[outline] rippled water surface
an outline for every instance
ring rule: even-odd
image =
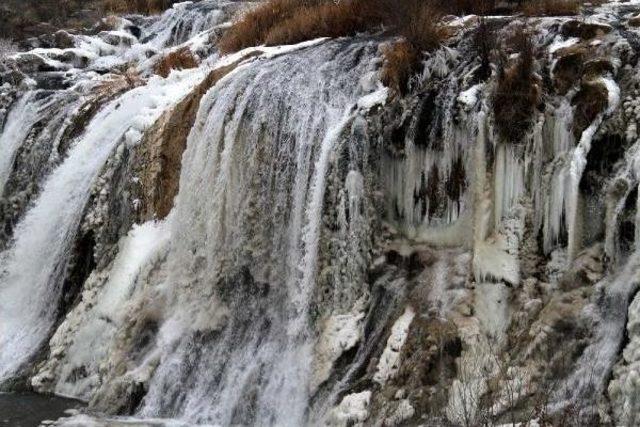
[[[53,396],[49,396],[32,393],[26,393],[6,394],[0,393],[0,427],[38,427],[43,420],[54,420],[65,415],[64,411],[68,409],[78,409],[84,406],[80,402]]]

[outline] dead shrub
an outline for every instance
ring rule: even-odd
[[[160,59],[154,66],[154,72],[159,75],[165,78],[169,75],[172,70],[180,70],[194,68],[198,66],[198,61],[188,47],[184,47],[169,53]]]
[[[492,58],[497,48],[497,36],[495,31],[490,26],[484,18],[481,18],[476,32],[474,33],[473,46],[480,60],[480,67],[478,70],[478,80],[485,80],[491,76],[491,68]]]
[[[397,31],[404,37],[401,41],[388,46],[383,49],[384,65],[382,72],[382,80],[385,85],[395,90],[401,94],[405,94],[408,90],[411,77],[419,71],[422,52],[435,50],[446,36],[443,28],[438,26],[441,15],[439,11],[434,9],[431,5],[415,1],[405,5],[405,10],[401,10],[399,16],[395,15],[397,19],[401,17],[396,23]]]
[[[336,2],[329,0],[271,0],[244,14],[221,39],[218,46],[222,53],[230,53],[244,48],[263,44],[270,45],[292,44],[320,37],[336,37],[351,36],[361,32],[385,28],[387,33],[402,36],[404,40],[385,49],[385,66],[383,80],[391,87],[403,93],[407,90],[409,79],[419,68],[422,51],[430,51],[438,47],[446,36],[444,30],[438,24],[442,15],[441,10],[435,7],[436,1],[402,0],[395,2],[388,0],[343,0]]]
[[[104,0],[103,9],[108,13],[122,14],[131,13],[145,14],[147,15],[160,13],[172,6],[175,0]]]
[[[439,44],[442,30],[437,31],[437,22],[441,14],[438,9],[433,6],[434,2],[415,0],[402,0],[395,2],[388,0],[342,0],[338,2],[331,0],[271,0],[244,14],[223,36],[218,45],[222,53],[231,53],[247,47],[265,44],[270,45],[291,44],[319,37],[340,37],[385,27],[392,33],[404,36],[419,49],[430,50]]]
[[[527,16],[564,16],[577,15],[580,11],[581,4],[582,2],[578,0],[533,0],[525,3],[522,8],[522,12]]]
[[[407,92],[411,76],[417,71],[417,67],[419,56],[419,52],[407,40],[405,40],[383,47],[384,65],[381,79],[385,86],[392,88],[402,94]]]
[[[378,12],[368,4],[361,1],[342,1],[338,3],[328,2],[304,6],[295,10],[291,17],[273,26],[267,34],[265,40],[266,45],[292,44],[320,37],[337,37],[353,35],[367,30],[381,21]]]
[[[305,6],[305,3],[297,0],[270,0],[243,14],[225,34],[223,35],[218,44],[219,50],[224,53],[231,53],[249,47],[263,44],[272,28],[293,16],[294,12],[300,8]]]
[[[405,17],[407,20],[405,25],[399,22],[400,33],[417,49],[421,51],[431,51],[437,48],[446,36],[445,30],[438,25],[441,17],[442,13],[432,5],[418,1],[413,1],[409,6]]]
[[[524,30],[517,34],[514,40],[514,48],[518,54],[516,62],[509,67],[501,66],[493,99],[494,107],[494,117],[498,133],[502,139],[508,142],[518,142],[530,128],[534,111],[540,100],[540,91],[534,73],[535,55],[533,42],[529,33]]]

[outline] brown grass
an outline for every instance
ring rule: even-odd
[[[535,55],[533,42],[529,33],[524,30],[518,33],[514,40],[514,48],[519,54],[517,62],[508,67],[502,66],[500,70],[494,96],[494,115],[498,133],[505,142],[519,142],[530,128],[534,111],[540,100],[540,92],[534,74]]]
[[[172,70],[180,70],[194,68],[198,66],[198,62],[188,47],[184,47],[169,53],[160,59],[154,66],[154,72],[159,75],[165,78],[169,75]]]
[[[533,0],[525,3],[522,8],[522,12],[527,16],[569,16],[578,14],[580,10],[581,4],[584,2],[577,0]]]
[[[385,85],[395,90],[401,94],[405,94],[409,89],[409,83],[412,76],[420,70],[420,61],[422,57],[422,52],[435,50],[447,36],[443,28],[438,25],[442,13],[429,4],[418,1],[404,3],[404,9],[397,10],[394,23],[396,30],[402,36],[402,40],[383,49],[384,65],[382,72],[382,80]]]
[[[430,1],[410,0],[342,0],[338,2],[331,0],[270,0],[243,15],[221,39],[218,46],[223,53],[235,52],[244,48],[264,44],[270,45],[291,44],[319,37],[335,37],[348,36],[371,30],[378,30],[384,26],[393,34],[402,35],[418,48],[428,51],[440,43],[439,33],[434,29],[441,14]]]
[[[247,47],[264,44],[271,45],[292,44],[320,37],[336,37],[351,36],[361,32],[385,28],[388,33],[404,37],[401,41],[386,48],[384,52],[385,61],[384,80],[389,86],[403,93],[407,90],[410,77],[418,70],[422,52],[436,49],[446,36],[442,28],[437,25],[443,13],[433,5],[435,1],[409,0],[343,0],[336,2],[329,0],[271,0],[244,14],[221,39],[218,45],[222,53],[231,53]]]
[[[304,6],[296,9],[289,18],[277,23],[267,32],[264,42],[269,45],[292,44],[319,37],[337,37],[353,35],[370,29],[372,25],[381,24],[381,17],[378,11],[368,3],[361,1],[342,1],[338,3],[324,2]]]
[[[160,13],[169,8],[176,1],[172,0],[104,0],[103,9],[108,13],[122,14],[133,13],[145,14],[147,15]]]
[[[402,94],[406,93],[408,89],[411,76],[417,71],[417,66],[419,57],[419,53],[407,40],[405,40],[383,47],[384,62],[384,66],[381,79],[385,86],[392,88]]]
[[[219,41],[218,46],[221,52],[228,53],[237,51],[247,47],[256,46],[264,43],[270,30],[278,24],[291,18],[295,12],[303,6],[303,2],[295,0],[270,0],[247,12],[241,16]]]
[[[418,1],[412,1],[409,6],[402,21],[397,24],[400,34],[404,36],[415,48],[421,51],[432,51],[438,47],[446,36],[444,29],[438,26],[442,13],[432,5]]]

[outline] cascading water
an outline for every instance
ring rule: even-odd
[[[0,194],[4,193],[4,188],[10,174],[14,159],[20,143],[26,138],[37,112],[35,106],[31,104],[35,93],[29,92],[20,98],[12,109],[6,120],[5,126],[0,137],[0,150],[2,150],[2,155],[0,158]]]
[[[56,71],[38,75],[26,85],[52,84],[52,89],[34,88],[25,92],[13,105],[5,121],[0,141],[0,193],[25,199],[20,208],[5,212],[5,221],[10,224],[19,221],[13,228],[14,241],[8,242],[6,250],[1,254],[0,297],[0,382],[17,375],[49,335],[59,314],[55,308],[61,296],[63,276],[68,263],[75,236],[95,178],[116,147],[121,144],[134,145],[139,141],[145,128],[152,124],[167,108],[180,100],[205,76],[206,68],[174,75],[166,81],[154,76],[145,86],[125,92],[132,87],[129,77],[121,79],[110,76],[98,78],[91,72],[62,73],[75,67],[98,69],[138,58],[144,50],[162,54],[163,49],[187,41],[226,19],[228,3],[208,0],[197,5],[181,4],[168,11],[159,18],[143,22],[140,36],[145,38],[145,44],[137,43],[135,35],[130,32],[133,24],[125,20],[119,23],[121,30],[101,33],[96,37],[69,35],[76,47],[61,49],[37,49],[9,58],[10,64],[21,69],[31,66],[29,61],[40,61]],[[30,190],[24,196],[21,179],[41,180],[39,195]],[[74,121],[90,120],[80,137],[75,137],[80,131]],[[16,182],[11,194],[6,187],[12,175]],[[115,97],[91,118],[100,103]],[[140,65],[140,72],[146,73],[149,63]],[[21,304],[29,304],[30,310],[21,309]],[[24,213],[30,199],[33,205]]]
[[[173,243],[168,255],[169,275],[165,286],[176,311],[158,333],[164,354],[141,410],[141,415],[177,416],[188,420],[223,424],[303,425],[308,403],[312,344],[309,328],[309,305],[315,282],[327,173],[339,140],[348,137],[350,125],[357,111],[356,100],[366,93],[360,78],[374,66],[375,42],[328,42],[287,56],[245,65],[223,80],[204,98],[184,156],[181,185],[172,226]],[[196,311],[200,319],[195,325],[189,319]],[[194,355],[194,346],[203,347]]]
[[[0,339],[0,380],[4,380],[16,372],[37,350],[49,333],[58,313],[50,308],[59,300],[61,275],[94,179],[114,148],[125,139],[134,144],[143,129],[162,113],[163,109],[184,96],[202,77],[202,72],[194,72],[185,76],[175,77],[173,82],[165,85],[162,81],[151,82],[146,86],[129,92],[103,109],[88,126],[84,135],[77,140],[65,160],[48,178],[38,199],[15,230],[15,241],[10,248],[0,255],[4,271],[0,277],[1,324]],[[28,310],[21,308],[28,305],[32,309]]]
[[[404,96],[381,84],[385,35],[320,39],[292,46],[258,47],[218,59],[214,42],[241,1],[204,0],[180,3],[157,17],[128,16],[104,21],[109,30],[92,35],[58,34],[65,47],[53,48],[30,41],[34,50],[8,56],[7,66],[30,77],[0,87],[3,105],[10,100],[0,136],[1,241],[0,266],[0,383],[11,386],[26,379],[35,390],[80,398],[108,418],[79,416],[58,423],[71,426],[120,423],[248,425],[457,424],[524,422],[529,408],[553,417],[570,409],[591,421],[609,396],[617,421],[634,413],[638,356],[637,303],[638,238],[638,128],[640,104],[635,58],[640,48],[632,25],[612,26],[611,22],[631,22],[638,6],[606,5],[587,21],[554,16],[529,22],[538,50],[533,81],[542,95],[518,141],[505,140],[493,96],[518,59],[509,43],[522,28],[518,18],[486,18],[510,54],[494,64],[504,75],[478,59],[475,18],[445,20],[447,45],[424,56],[424,72],[412,79]],[[191,54],[198,68],[158,77],[156,67],[171,52]],[[110,415],[132,415],[134,420],[109,419]]]
[[[229,16],[223,9],[232,7],[233,2],[222,0],[208,0],[195,4],[187,2],[179,3],[156,20],[152,19],[148,22],[143,24],[141,38],[146,45],[161,48],[179,45],[188,41],[224,22]]]
[[[97,86],[89,82],[80,82],[65,89],[55,90],[46,90],[38,89],[28,90],[16,101],[7,118],[0,146],[2,157],[0,161],[0,192],[4,199],[0,205],[0,221],[4,226],[0,235],[0,247],[4,247],[12,235],[12,228],[22,216],[33,198],[37,195],[38,188],[44,179],[66,154],[69,141],[73,135],[75,123],[83,116],[83,107],[95,101],[96,96],[90,93]]]

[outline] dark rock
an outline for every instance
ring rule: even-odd
[[[571,20],[562,25],[561,31],[565,37],[577,37],[586,40],[605,35],[611,32],[612,28],[608,25],[593,23],[582,22],[577,20]]]

